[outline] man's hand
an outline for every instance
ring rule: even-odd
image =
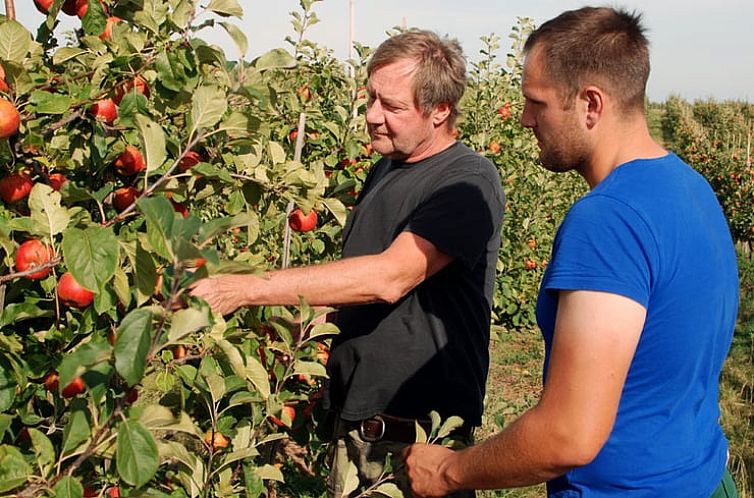
[[[226,315],[247,304],[244,299],[244,294],[256,277],[249,275],[221,275],[202,279],[191,285],[190,295],[203,298],[211,307],[216,312]]]
[[[404,457],[406,464],[406,470],[411,483],[412,491],[417,498],[424,498],[443,497],[459,489],[450,479],[447,472],[457,456],[457,452],[439,445],[415,444],[404,450]]]

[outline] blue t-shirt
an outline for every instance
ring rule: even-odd
[[[556,235],[551,260],[543,278],[537,305],[537,319],[546,343],[545,375],[553,337],[559,290],[603,291],[628,297],[647,308],[646,320],[622,394],[614,427],[605,445],[592,462],[548,483],[550,497],[709,497],[723,475],[726,459],[727,442],[719,424],[718,389],[720,372],[729,348],[737,316],[738,282],[736,256],[729,229],[716,197],[705,179],[672,153],[661,158],[636,160],[619,166],[595,188],[572,206]]]

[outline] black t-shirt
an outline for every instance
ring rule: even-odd
[[[377,254],[387,249],[401,232],[409,231],[433,243],[438,249],[454,258],[448,266],[423,282],[394,304],[374,304],[342,307],[336,321],[342,332],[334,339],[328,368],[330,379],[325,400],[325,407],[338,411],[345,420],[360,420],[381,412],[409,418],[426,418],[432,409],[444,416],[459,415],[472,424],[480,424],[489,359],[488,351],[491,303],[500,238],[504,201],[499,176],[493,164],[457,141],[451,147],[421,162],[409,164],[383,159],[374,166],[344,229],[343,258]]]

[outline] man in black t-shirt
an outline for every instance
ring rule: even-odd
[[[465,86],[465,64],[459,44],[426,31],[414,31],[392,37],[377,48],[369,63],[367,122],[374,150],[384,156],[373,168],[345,228],[342,260],[324,264],[271,272],[262,277],[250,275],[226,275],[207,278],[195,284],[191,294],[204,298],[216,310],[226,314],[243,305],[296,305],[301,295],[310,305],[338,306],[337,324],[342,332],[334,339],[328,366],[329,379],[324,404],[337,418],[333,467],[328,486],[331,496],[342,496],[348,461],[356,463],[363,484],[378,480],[387,452],[400,456],[400,449],[415,441],[415,421],[425,422],[433,409],[443,417],[458,415],[466,421],[465,429],[480,424],[487,372],[490,313],[504,203],[498,172],[490,162],[455,140],[454,125]],[[398,484],[409,497],[410,490],[399,460],[394,466]]]

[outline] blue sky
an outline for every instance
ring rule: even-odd
[[[712,97],[718,100],[734,99],[754,101],[754,0],[627,0],[608,4],[643,12],[650,42],[652,70],[648,86],[649,97],[654,101],[662,101],[674,94],[690,100]],[[562,0],[354,0],[355,22],[355,39],[365,45],[376,46],[385,38],[385,32],[405,20],[407,25],[433,30],[458,38],[470,60],[477,59],[481,47],[480,36],[494,33],[502,37],[501,57],[509,46],[507,36],[518,17],[531,17],[538,25],[564,10],[588,5],[582,1]],[[285,35],[293,35],[289,12],[300,10],[298,0],[239,0],[245,11],[244,19],[237,22],[249,39],[248,60],[274,47],[289,47],[284,41]],[[309,30],[309,38],[332,49],[338,57],[344,58],[348,55],[349,32],[349,0],[325,0],[316,4],[314,8],[321,22]],[[33,7],[31,0],[16,1],[18,20],[34,32],[42,17]],[[237,51],[227,35],[218,31],[201,34],[204,38],[225,48],[229,58],[235,58]],[[73,21],[69,17],[66,21],[69,27]]]

